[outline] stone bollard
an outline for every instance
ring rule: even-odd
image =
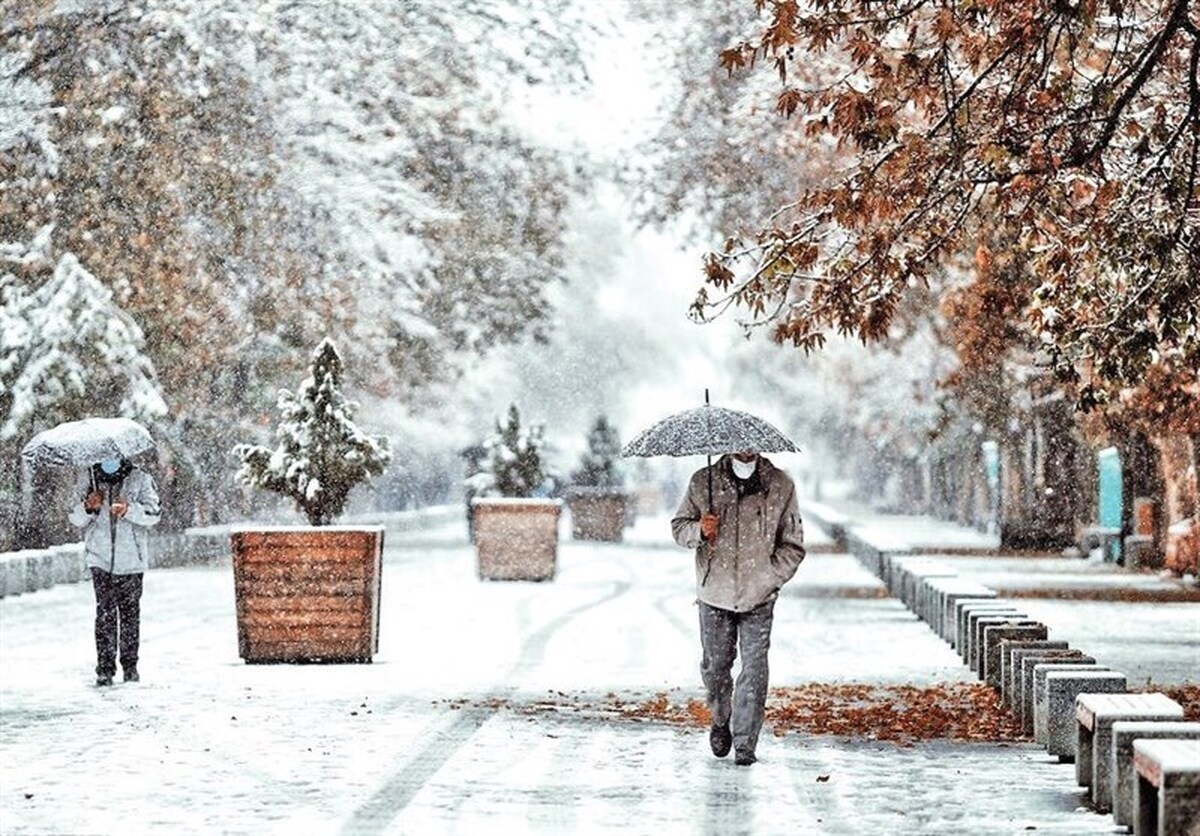
[[[904,555],[893,557],[890,564],[889,590],[893,596],[898,598],[913,612],[920,615],[917,599],[920,585],[924,580],[935,577],[957,576],[957,572],[939,561],[926,557]]]
[[[988,626],[984,628],[982,676],[985,682],[997,691],[1001,690],[1002,654],[1006,653],[1006,646],[1011,643],[1023,641],[1044,640],[1048,638],[1048,628],[1043,624],[1036,622],[1031,624]]]
[[[1133,746],[1133,762],[1137,779],[1134,792],[1134,812],[1133,831],[1136,836],[1193,836],[1200,833],[1200,740],[1160,739],[1135,739]]]
[[[55,582],[64,584],[76,583],[82,580],[86,572],[86,561],[81,542],[54,547],[55,563]]]
[[[970,633],[970,644],[968,665],[979,678],[983,679],[986,648],[983,644],[988,627],[1008,626],[1029,626],[1038,624],[1022,612],[1013,613],[984,615],[976,619]]]
[[[1132,827],[1134,815],[1134,793],[1136,778],[1133,766],[1133,742],[1137,739],[1183,739],[1200,740],[1200,722],[1174,721],[1132,721],[1125,720],[1115,722],[1112,727],[1111,762],[1111,789],[1113,818],[1118,826]]]
[[[1061,762],[1071,762],[1077,757],[1076,748],[1077,740],[1075,704],[1078,696],[1085,693],[1100,693],[1117,694],[1126,692],[1127,684],[1125,674],[1113,671],[1100,671],[1088,669],[1049,672],[1046,677],[1046,739],[1045,744],[1050,755],[1059,757]]]
[[[967,625],[972,613],[986,609],[997,612],[1017,612],[1012,602],[998,599],[986,595],[982,597],[971,597],[955,600],[946,613],[947,625],[950,632],[950,646],[955,649],[965,663],[966,659],[965,651],[967,642]]]
[[[0,553],[0,593],[3,596],[23,594],[26,590],[26,560],[23,554],[19,552],[10,552],[8,553]]]
[[[54,556],[52,551],[47,549],[29,550],[20,553],[25,555],[26,565],[26,584],[25,591],[32,592],[50,588],[54,583]]]
[[[976,603],[955,602],[958,613],[958,627],[956,649],[965,664],[970,665],[971,647],[974,626],[978,619],[985,616],[993,617],[1000,615],[1025,616],[1022,612],[1010,603],[998,600],[993,600]]]
[[[1098,812],[1108,812],[1112,805],[1111,781],[1114,774],[1112,751],[1112,726],[1118,721],[1141,720],[1183,720],[1183,707],[1162,693],[1140,693],[1136,694],[1080,694],[1076,703],[1077,731],[1076,758],[1076,778],[1079,786],[1089,786],[1093,802]]]
[[[1008,640],[1001,644],[1000,663],[1000,686],[1001,704],[1007,707],[1015,713],[1013,695],[1016,684],[1013,677],[1014,661],[1014,655],[1021,651],[1031,651],[1064,650],[1069,649],[1068,643],[1061,641],[1051,641],[1047,639],[1025,640]],[[1019,667],[1019,656],[1015,664]]]
[[[933,584],[938,580],[957,579],[958,575],[957,571],[944,564],[936,563],[932,563],[919,567],[909,575],[911,607],[922,620],[932,628],[936,630],[936,624],[933,613],[933,606],[935,595]]]
[[[942,578],[933,580],[930,585],[934,596],[932,619],[931,623],[938,635],[953,646],[954,642],[952,620],[950,616],[954,611],[955,601],[969,599],[977,601],[996,599],[996,593],[979,583],[961,578]]]
[[[1046,677],[1049,673],[1057,671],[1068,671],[1080,669],[1095,671],[1109,671],[1108,667],[1097,663],[1092,657],[1084,655],[1077,658],[1063,659],[1045,663],[1035,663],[1029,666],[1029,660],[1025,660],[1029,673],[1029,705],[1025,715],[1029,729],[1036,742],[1045,745],[1047,732],[1046,699]]]
[[[1015,643],[1006,657],[1002,657],[1002,676],[1005,680],[1002,692],[1002,702],[1020,719],[1022,672],[1022,661],[1027,658],[1038,658],[1044,661],[1050,661],[1057,657],[1078,657],[1083,655],[1081,651],[1070,649],[1068,643],[1063,641],[1037,641],[1025,643]]]

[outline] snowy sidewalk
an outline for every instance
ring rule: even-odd
[[[148,575],[143,603],[143,682],[99,691],[92,686],[92,590],[82,583],[0,601],[0,833],[647,833],[660,834],[854,833],[1109,833],[1112,819],[1082,810],[1072,768],[1054,762],[1034,744],[922,743],[907,748],[881,742],[764,731],[757,765],[747,769],[710,756],[705,730],[582,712],[512,710],[547,700],[701,698],[690,555],[670,545],[666,519],[641,520],[625,545],[562,542],[557,579],[543,584],[478,582],[463,525],[391,538],[385,559],[380,652],[372,665],[249,666],[237,658],[232,573],[228,566],[161,570]],[[771,682],[777,687],[819,682],[926,684],[973,681],[955,654],[896,601],[879,596],[879,582],[846,554],[813,554],[777,604]]]

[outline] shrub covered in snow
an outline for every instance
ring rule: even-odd
[[[352,420],[354,404],[346,399],[341,390],[342,362],[333,342],[326,337],[316,349],[309,375],[295,394],[283,389],[277,402],[282,416],[276,432],[279,443],[275,450],[253,445],[238,445],[234,452],[243,462],[236,475],[240,482],[291,497],[313,526],[328,525],[343,512],[349,493],[356,485],[382,473],[391,458],[390,446],[386,437],[372,437],[363,433]]]
[[[518,408],[514,403],[509,408],[507,422],[502,426],[497,418],[495,432],[484,441],[485,456],[482,470],[466,479],[468,496],[493,496],[523,498],[547,495],[553,482],[544,462],[544,427],[540,424],[532,424],[526,429],[521,426]]]
[[[112,292],[71,253],[64,253],[53,263],[49,253],[51,227],[45,227],[31,245],[0,244],[0,439],[19,437],[50,425],[90,415],[124,415],[151,423],[166,416],[167,406],[153,363],[146,354],[142,329],[117,303]],[[28,287],[7,269],[40,277],[51,262],[54,269],[41,281]]]
[[[588,448],[581,457],[579,469],[572,474],[571,483],[577,487],[611,490],[619,490],[623,485],[624,480],[619,468],[621,444],[617,430],[608,421],[607,416],[601,415],[595,421],[588,435]]]

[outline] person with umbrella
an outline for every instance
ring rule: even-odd
[[[118,653],[125,681],[138,681],[140,614],[143,575],[149,566],[148,530],[160,520],[160,503],[154,479],[134,464],[133,458],[152,455],[155,447],[151,434],[141,424],[128,418],[89,418],[59,424],[34,436],[22,449],[22,463],[31,473],[34,468],[84,469],[76,480],[67,514],[70,523],[83,530],[86,559],[91,572],[96,601],[95,635],[97,654],[96,685],[112,685]]]
[[[681,546],[694,549],[702,656],[701,673],[712,718],[709,739],[713,755],[724,758],[733,747],[737,766],[754,764],[768,688],[768,653],[775,601],[782,586],[792,578],[806,555],[794,481],[760,453],[767,451],[796,451],[795,445],[772,425],[745,412],[705,405],[659,421],[628,444],[622,454],[636,456],[709,454],[709,464],[694,473],[672,523],[673,538]],[[735,685],[731,672],[740,644],[742,666]],[[710,457],[721,454],[715,464]]]
[[[67,515],[71,523],[84,530],[85,554],[92,577],[96,603],[95,636],[97,654],[96,685],[102,687],[112,685],[118,653],[125,682],[139,682],[140,606],[144,573],[149,567],[148,530],[159,521],[160,505],[154,478],[125,458],[108,458],[92,466],[79,478],[74,491],[75,500]]]
[[[805,556],[803,531],[793,479],[756,451],[748,450],[725,456],[694,474],[671,527],[677,544],[695,550],[702,656],[701,671],[712,716],[710,743],[714,756],[725,757],[733,745],[737,765],[754,764],[768,688],[768,653],[774,606],[780,588],[793,577]],[[742,666],[735,686],[731,671],[740,643]]]

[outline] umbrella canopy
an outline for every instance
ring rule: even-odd
[[[796,445],[774,426],[764,420],[745,412],[706,404],[674,414],[657,422],[629,442],[621,452],[624,457],[715,455],[745,451],[764,452],[798,452]]]
[[[110,458],[131,458],[155,450],[155,444],[148,430],[136,421],[126,418],[88,418],[64,423],[35,435],[22,449],[22,459],[34,467],[85,467]]]

